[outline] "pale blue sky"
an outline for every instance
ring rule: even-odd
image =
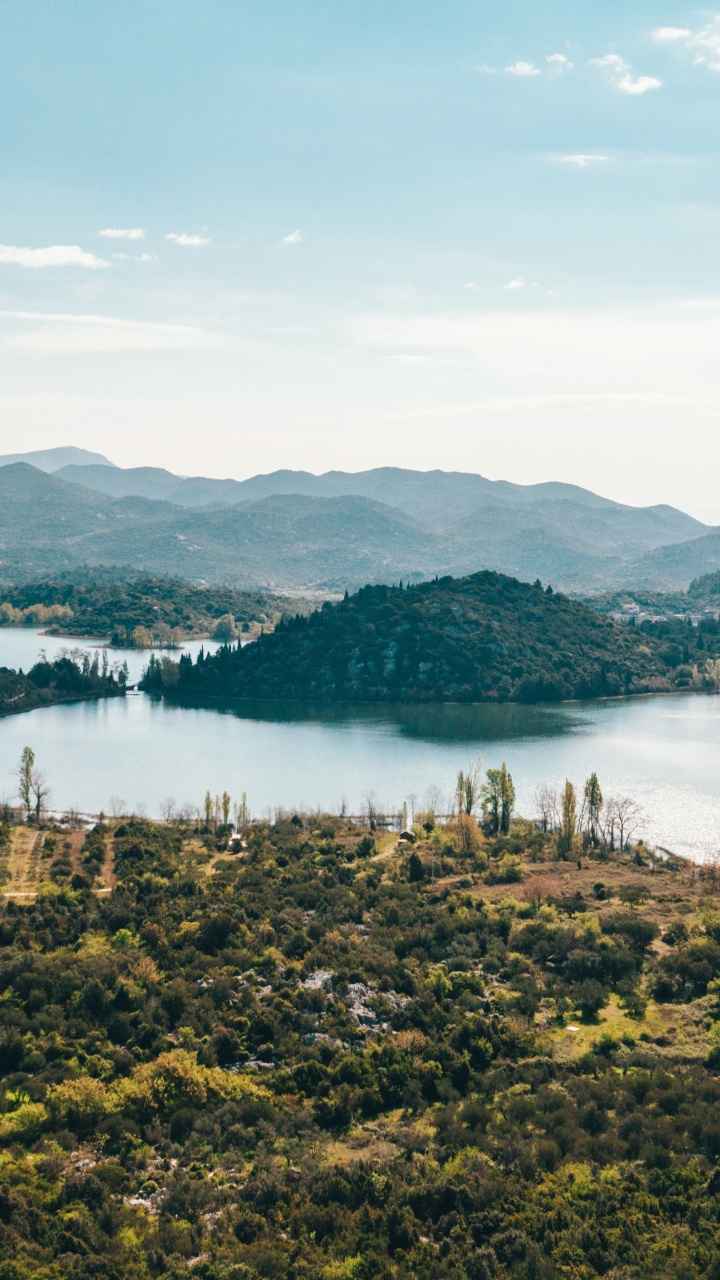
[[[145,0],[3,0],[0,4],[0,452],[71,442],[102,450],[122,465],[161,464],[186,473],[245,475],[279,466],[357,469],[381,464],[468,469],[521,481],[554,478],[576,481],[630,502],[670,501],[719,522],[720,364],[719,195],[720,15],[683,4],[414,0]]]

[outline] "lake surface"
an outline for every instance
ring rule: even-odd
[[[484,768],[506,760],[516,785],[519,811],[533,815],[535,787],[547,783],[560,786],[568,776],[580,787],[594,768],[606,795],[631,795],[646,810],[645,838],[677,852],[703,858],[720,851],[720,697],[709,695],[664,696],[557,706],[402,706],[319,708],[248,703],[228,709],[178,708],[135,692],[124,699],[62,705],[0,719],[0,799],[16,797],[18,760],[24,744],[31,744],[52,788],[52,807],[94,812],[120,805],[155,817],[165,797],[200,807],[205,793],[228,790],[235,800],[246,790],[252,815],[259,816],[275,807],[336,810],[344,799],[350,812],[359,812],[368,795],[382,808],[398,810],[404,799],[421,807],[429,788],[436,788],[449,806],[456,774],[482,754]],[[43,646],[50,656],[69,642],[18,629],[1,629],[0,665],[29,667]],[[126,657],[136,679],[148,655],[110,650],[110,659]]]

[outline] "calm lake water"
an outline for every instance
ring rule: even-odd
[[[248,703],[231,709],[177,708],[134,693],[123,699],[64,705],[0,719],[0,798],[15,798],[17,766],[23,745],[31,744],[51,786],[53,807],[109,812],[114,797],[131,810],[156,816],[165,797],[200,807],[205,791],[247,794],[251,812],[257,817],[273,807],[337,809],[344,799],[351,812],[359,812],[368,795],[382,807],[399,809],[404,799],[421,804],[429,788],[437,788],[449,802],[457,772],[482,754],[484,768],[506,761],[516,784],[519,811],[533,815],[535,787],[547,783],[561,786],[567,776],[580,786],[593,769],[598,772],[605,795],[632,795],[646,810],[645,838],[678,852],[701,857],[720,851],[720,696],[666,696],[547,707],[409,706],[311,708]],[[68,642],[17,629],[0,629],[0,665],[30,667],[42,646],[50,655]],[[111,650],[110,659],[127,657],[134,680],[148,656]]]

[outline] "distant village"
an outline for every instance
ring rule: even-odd
[[[620,608],[609,612],[608,616],[614,621],[621,623],[638,625],[644,622],[656,623],[673,621],[690,622],[695,626],[704,621],[711,620],[720,621],[720,608],[715,606],[698,610],[674,612],[658,612],[657,610],[644,607],[632,600],[622,604]]]

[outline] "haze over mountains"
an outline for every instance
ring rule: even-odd
[[[63,449],[0,459],[0,574],[41,574],[78,565],[122,565],[156,574],[169,573],[193,580],[246,586],[331,591],[375,581],[419,580],[437,574],[464,575],[487,567],[526,580],[540,579],[568,591],[585,592],[633,585],[658,590],[683,589],[694,576],[720,568],[720,532],[667,505],[637,508],[617,503],[576,486],[554,482],[523,486],[467,473],[380,468],[360,473],[329,472],[321,475],[283,470],[241,481],[179,476],[159,468],[118,468],[100,455]]]
[[[104,455],[73,446],[66,446],[28,452],[0,455],[0,467],[20,462],[25,462],[41,470],[51,473],[67,465],[85,465],[98,464],[112,469],[114,465]]]

